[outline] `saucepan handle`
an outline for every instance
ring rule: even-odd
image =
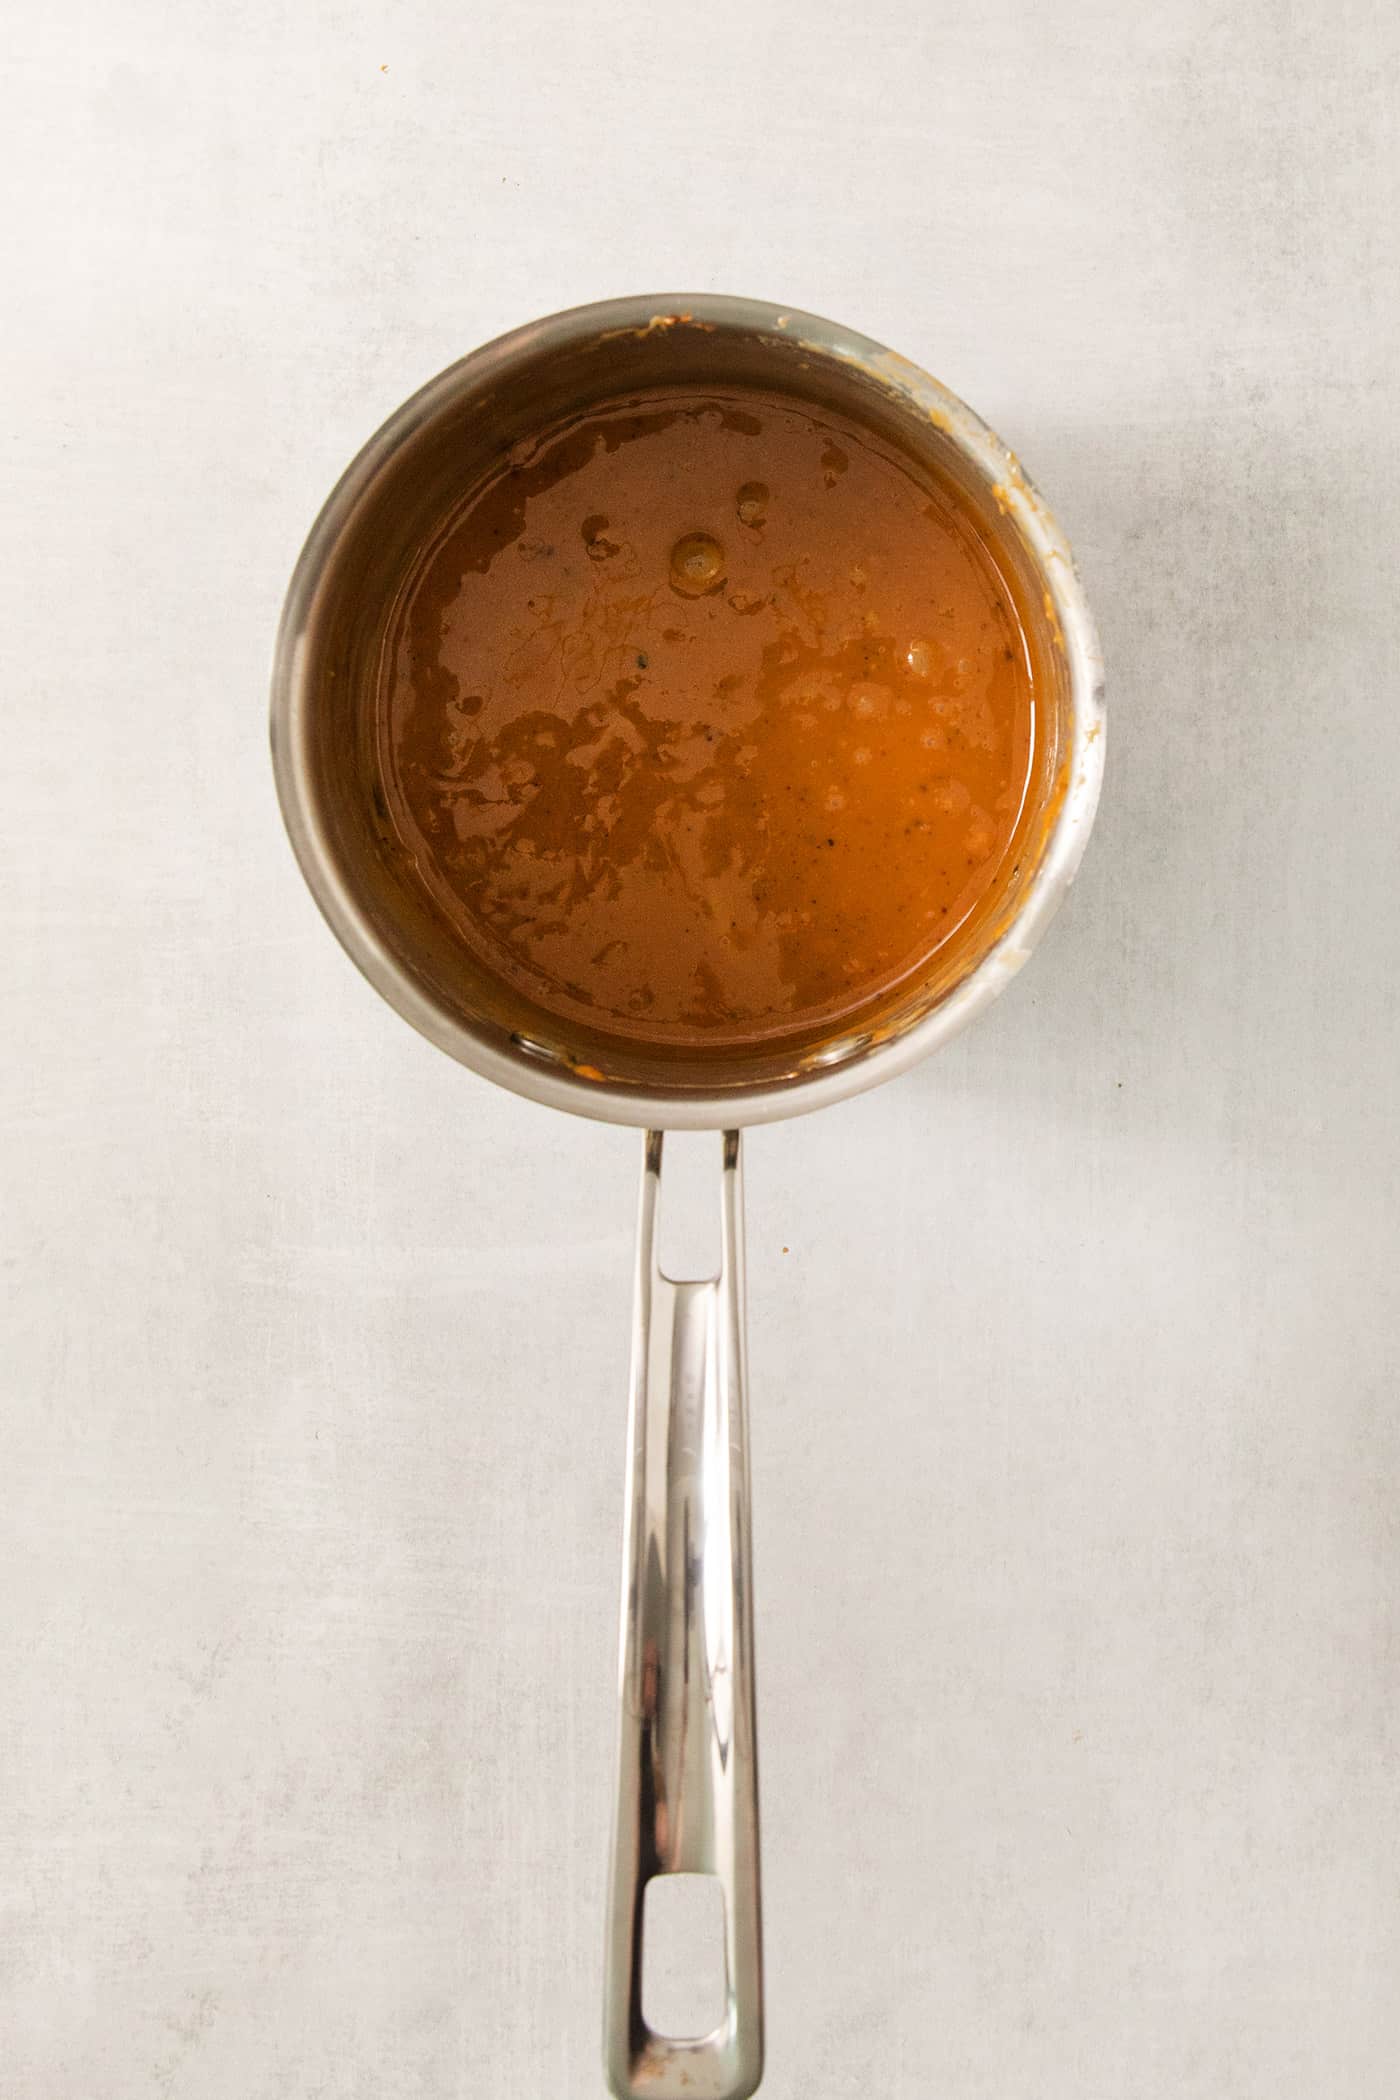
[[[611,2090],[621,2100],[746,2100],[759,2085],[763,2055],[762,1959],[753,1661],[740,1138],[737,1130],[722,1135],[720,1273],[702,1281],[676,1281],[660,1271],[657,1239],[663,1134],[648,1132],[641,1195],[636,1280],[621,1628],[619,1763],[610,1885],[604,2056]],[[725,1984],[723,2016],[708,2034],[684,2038],[660,2035],[646,2021],[641,2000],[646,1885],[656,1876],[683,1873],[713,1876],[723,1895]]]

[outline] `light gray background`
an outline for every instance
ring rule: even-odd
[[[1397,406],[1400,24],[1385,0],[1237,6],[713,0],[713,4],[66,4],[12,14],[0,77],[8,314],[3,345],[4,961],[9,1314],[0,1513],[0,2090],[7,2100],[583,2100],[596,2094],[631,1222],[640,1141],[497,1095],[417,1040],[359,981],[318,920],[280,833],[265,750],[265,681],[279,598],[305,528],[346,458],[401,397],[458,353],[523,318],[594,296],[664,287],[750,291],[846,318],[935,369],[1024,454],[1076,544],[1110,664],[1110,776],[1086,869],[1041,954],[994,1014],[932,1065],[851,1107],[756,1135],[748,1150],[772,2100],[1390,2100],[1397,2077],[1400,1402],[1397,1398]]]

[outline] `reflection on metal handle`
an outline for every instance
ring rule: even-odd
[[[642,1189],[636,1281],[620,1670],[620,1755],[609,1908],[604,2049],[610,2086],[623,2100],[744,2100],[756,2090],[762,2072],[762,1978],[745,1369],[740,1134],[723,1136],[721,1272],[707,1281],[676,1282],[662,1275],[656,1251],[663,1136],[648,1132]],[[713,1875],[724,1899],[726,1983],[724,2016],[710,2034],[691,2039],[666,2038],[648,2027],[642,2012],[642,1932],[646,1885],[654,1876],[683,1872]]]

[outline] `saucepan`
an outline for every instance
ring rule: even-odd
[[[669,2100],[742,2100],[758,2087],[764,2054],[740,1155],[743,1129],[829,1105],[897,1075],[947,1042],[1003,989],[1025,962],[1073,878],[1093,820],[1103,765],[1102,671],[1096,636],[1065,538],[1013,455],[965,405],[926,373],[858,333],[805,313],[732,297],[628,298],[576,309],[520,328],[468,356],[425,386],[366,444],[326,503],[293,574],[275,653],[271,735],[280,803],[302,871],[333,931],[372,985],[424,1035],[481,1076],[546,1106],[645,1130],[633,1325],[619,1689],[620,1730],[607,1934],[604,2059],[614,2094]],[[406,867],[380,782],[372,693],[386,610],[422,541],[475,477],[557,417],[636,386],[755,384],[845,412],[935,468],[993,548],[1044,666],[1036,702],[1043,788],[1028,842],[972,942],[945,956],[874,1025],[802,1047],[663,1052],[598,1040],[531,1010],[466,955]],[[646,1888],[657,1876],[712,1875],[723,1892],[724,2010],[711,2032],[681,2038],[656,2032],[644,2014],[642,1978]],[[715,1131],[720,1253],[717,1275],[679,1281],[662,1271],[657,1238],[666,1131]]]

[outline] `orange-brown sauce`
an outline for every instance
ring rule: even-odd
[[[533,1004],[564,1020],[650,1042],[729,1044],[831,1025],[922,971],[997,878],[1025,798],[1035,744],[1032,680],[1024,633],[987,547],[949,497],[859,426],[783,396],[658,391],[591,412],[518,453],[464,502],[409,579],[385,645],[379,715],[394,822],[428,888],[477,958]]]

